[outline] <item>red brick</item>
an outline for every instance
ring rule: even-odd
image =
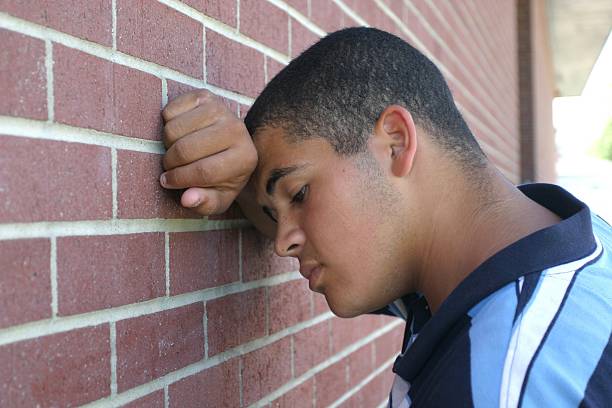
[[[110,395],[110,357],[109,328],[106,324],[98,326],[70,331],[19,342],[0,347],[0,407],[55,406],[78,406]]]
[[[122,406],[122,408],[164,408],[164,390],[159,390],[146,396],[142,397],[127,404]]]
[[[375,364],[378,368],[380,366],[401,352],[403,338],[405,326],[400,325],[384,335],[379,337],[374,341],[375,353]]]
[[[198,88],[185,84],[177,82],[171,80],[167,80],[168,102],[172,101],[175,98],[187,92],[194,90]],[[230,111],[238,115],[238,103],[232,100],[222,97],[218,97],[226,104]]]
[[[284,54],[288,54],[288,16],[286,12],[275,6],[265,0],[240,0],[240,31],[247,36]]]
[[[291,379],[291,368],[290,341],[288,337],[282,339],[260,349],[254,351],[242,356],[242,370],[243,400],[245,407],[259,400]]]
[[[253,49],[231,40],[210,30],[206,30],[206,59],[207,81],[211,84],[253,97],[257,96],[264,86],[264,59],[263,54]]]
[[[239,104],[239,116],[243,121],[250,108],[250,106]]]
[[[203,26],[196,21],[162,4],[145,0],[117,0],[117,46],[120,51],[172,68],[196,78],[203,78]]]
[[[267,77],[268,81],[272,80],[285,66],[285,65],[280,63],[273,59],[269,57],[266,57]]]
[[[343,27],[343,17],[344,13],[342,11],[333,1],[327,0],[311,0],[311,20],[317,25],[329,33],[337,30]]]
[[[118,218],[203,218],[199,214],[181,206],[180,201],[181,190],[170,190],[162,188],[159,182],[159,177],[163,171],[161,155],[156,154],[122,150],[117,150]]]
[[[51,313],[50,266],[50,242],[45,239],[0,241],[0,311],[0,328],[50,317]]]
[[[170,405],[183,408],[216,407],[223,407],[232,408],[240,406],[239,393],[239,368],[237,359],[232,359],[221,364],[210,368],[206,370],[185,378],[169,386],[169,395]]]
[[[165,295],[165,276],[164,237],[163,233],[142,233],[144,234],[101,236],[71,237],[57,238],[58,307],[60,315],[81,313],[143,301]]]
[[[331,319],[332,329],[332,352],[338,352],[353,343],[359,340],[378,329],[380,325],[376,320],[376,316],[371,316],[364,315],[349,319],[335,317]]]
[[[279,257],[273,253],[273,241],[267,238],[253,228],[248,228],[243,230],[242,234],[243,256],[242,260],[243,264],[243,280],[248,281],[265,278],[271,276],[287,272],[299,270],[298,262],[295,258]]]
[[[147,382],[202,359],[204,355],[203,316],[203,303],[196,303],[190,305],[144,316],[123,320],[116,323],[117,359],[117,380],[118,390],[122,391]]]
[[[111,31],[112,19],[111,0],[92,1],[72,0],[39,0],[34,2],[27,0],[0,0],[0,10],[20,18],[81,38],[108,46],[112,46],[112,35]]]
[[[302,52],[315,43],[320,39],[317,35],[304,26],[296,20],[292,19],[291,26],[291,56],[294,58],[301,54]]]
[[[271,403],[271,408],[284,408],[307,407],[312,407],[313,403],[312,403],[314,396],[314,380],[311,378],[301,384],[286,393]]]
[[[349,374],[349,382],[351,387],[354,387],[362,381],[376,368],[373,364],[373,355],[374,343],[368,343],[352,353],[348,356]]]
[[[326,313],[330,311],[330,309],[327,303],[325,296],[316,292],[312,292],[313,301],[314,309],[314,316],[316,316],[320,314]]]
[[[308,17],[308,0],[286,0],[285,2],[290,6],[297,10],[298,11],[306,17]]]
[[[385,382],[386,377],[384,373],[376,376],[362,388],[350,397],[350,398],[339,406],[343,408],[370,408],[379,406],[382,402],[387,400],[392,385]],[[389,367],[387,371],[391,372],[391,367]]]
[[[6,30],[0,28],[0,41],[3,45],[0,49],[0,85],[3,91],[3,95],[0,99],[0,115],[17,116],[43,120],[47,119],[47,99],[45,53],[45,45],[43,41]]]
[[[347,359],[345,358],[333,364],[315,375],[316,399],[315,407],[327,407],[349,390],[346,377],[347,363]]]
[[[187,4],[209,16],[233,27],[236,27],[237,17],[237,10],[236,6],[237,2],[233,0],[182,0],[183,3]]]
[[[55,120],[61,123],[151,140],[161,140],[161,80],[149,74],[101,59],[77,50],[54,44],[54,82]]]
[[[0,178],[2,185],[0,192],[0,222],[20,222],[100,219],[109,218],[112,214],[111,165],[110,152],[109,148],[83,144],[4,136],[0,135]]]
[[[329,321],[325,321],[316,325],[309,327],[294,334],[294,369],[296,378],[325,360],[330,356]]]
[[[269,312],[270,334],[301,322],[307,320],[311,317],[311,297],[307,280],[301,279],[289,282],[270,287],[269,292],[270,305]]]
[[[208,343],[208,355],[211,356],[263,336],[266,334],[265,323],[266,303],[265,288],[260,288],[226,296],[206,302]]]
[[[239,280],[238,230],[220,230],[218,231],[171,233],[169,238],[170,256],[170,293],[174,295],[227,284]]]

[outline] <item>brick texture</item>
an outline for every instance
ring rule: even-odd
[[[551,82],[542,78],[551,67],[542,42],[545,23],[530,29],[530,16],[542,23],[543,8],[526,9],[525,2],[451,2],[382,0],[317,0],[288,0],[279,3],[266,0],[99,0],[0,0],[0,111],[0,362],[0,406],[77,406],[88,404],[135,407],[234,407],[258,404],[267,407],[326,407],[342,398],[341,407],[376,407],[387,398],[393,378],[390,361],[399,353],[405,328],[395,317],[375,316],[342,319],[332,316],[324,296],[309,291],[296,260],[275,256],[272,242],[252,229],[235,203],[225,214],[204,217],[179,205],[183,190],[164,190],[158,182],[162,170],[162,105],[191,90],[204,87],[214,92],[242,120],[261,91],[289,61],[320,39],[318,34],[365,23],[403,38],[437,61],[468,123],[492,160],[513,183],[532,173],[540,178],[546,169],[532,151],[551,153],[540,137],[553,131],[547,118]],[[533,129],[535,151],[519,138]]]
[[[186,408],[195,408],[207,406],[216,407],[225,407],[230,408],[240,406],[240,393],[236,392],[239,388],[239,369],[238,360],[233,359],[213,367],[207,370],[183,379],[169,386],[169,391],[171,406]]]
[[[47,119],[47,93],[45,59],[45,45],[43,41],[5,30],[0,28],[0,43],[14,45],[10,47],[4,46],[0,49],[0,81],[3,91],[3,96],[0,100],[0,115],[16,116],[42,120]]]
[[[15,343],[0,347],[0,384],[0,406],[7,407],[42,406],[76,406],[110,395],[110,359],[109,328],[107,324],[98,326],[61,333]]]
[[[266,334],[266,296],[264,287],[212,300],[206,303],[208,342],[208,355],[211,356],[252,340],[262,337]]]
[[[206,59],[207,81],[211,84],[253,97],[256,97],[259,92],[263,89],[264,83],[264,59],[263,54],[255,50],[233,41],[211,30],[206,30]]]
[[[155,63],[171,68],[196,78],[202,78],[203,74],[202,66],[203,28],[198,22],[174,10],[159,3],[146,0],[117,0],[117,46],[119,50]]]
[[[110,150],[108,148],[85,144],[40,140],[20,137],[0,136],[0,184],[0,222],[20,222],[101,219],[109,218],[112,214],[111,166]],[[25,195],[23,186],[29,186]]]
[[[170,234],[169,242],[170,250],[170,269],[171,273],[170,290],[173,295],[231,283],[239,279],[237,230],[229,231],[188,232]],[[218,257],[220,252],[224,253],[228,256]]]
[[[284,338],[265,347],[249,353],[242,357],[242,376],[244,405],[250,405],[289,380],[291,376],[290,351],[290,342],[288,338]],[[263,377],[267,381],[260,381]]]
[[[73,237],[57,238],[57,268],[59,300],[59,314],[63,315],[80,313],[148,300],[165,294],[164,237],[162,233],[147,233],[143,234],[106,236]],[[92,264],[90,259],[106,259],[104,264]],[[142,258],[143,253],[151,254]]]
[[[204,354],[203,319],[203,306],[200,302],[188,306],[135,318],[123,320],[116,323],[117,350],[117,381],[118,389],[122,391],[128,388],[148,382],[169,372],[196,362],[203,358]]]
[[[0,328],[50,317],[51,313],[50,262],[50,241],[45,239],[0,241],[0,258],[2,262],[0,269],[0,313]]]
[[[91,2],[85,2],[78,0],[38,0],[34,2],[27,0],[0,0],[0,10],[14,16],[93,42],[108,46],[112,45],[112,17],[111,0],[102,0]]]
[[[161,81],[154,76],[83,53],[57,44],[54,48],[54,76],[55,112],[56,122],[135,137],[160,141],[161,123],[160,107],[161,103]],[[75,81],[80,84],[78,91],[74,86]],[[131,91],[132,87],[137,87],[138,93]]]

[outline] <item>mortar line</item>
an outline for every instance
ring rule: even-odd
[[[468,68],[462,62],[455,52],[449,48],[445,41],[439,36],[432,26],[429,20],[425,18],[419,9],[414,6],[410,1],[404,0],[404,5],[410,9],[415,14],[431,37],[441,46],[456,64],[469,80],[472,87],[477,88],[486,99],[490,103],[497,108],[496,111],[503,111],[503,107],[499,104],[502,102],[495,98],[491,92],[492,87],[482,87],[478,80],[473,76]],[[500,120],[491,113],[490,116],[490,120],[494,120],[495,124],[509,133],[510,131]],[[503,142],[509,146],[508,141],[504,139]]]
[[[358,14],[341,0],[332,0],[343,12],[361,25],[366,26],[364,27],[369,27],[368,23]]]
[[[240,32],[240,0],[236,0],[236,32]]]
[[[208,360],[209,354],[208,333],[208,317],[207,302],[205,301],[204,300],[203,305],[204,309],[203,320],[204,343],[204,358]]]
[[[45,40],[45,58],[46,80],[47,105],[48,119],[49,124],[54,121],[54,90],[53,67],[53,46],[51,40]]]
[[[264,83],[267,84],[268,82],[268,75],[267,62],[267,58],[264,54],[263,64],[264,72]]]
[[[239,406],[242,407],[244,406],[243,387],[243,378],[242,374],[243,368],[243,360],[239,359],[238,363],[238,367],[239,373],[238,371],[239,387]]]
[[[167,374],[148,383],[133,388],[117,395],[108,397],[89,403],[83,407],[118,407],[154,392],[188,377],[211,368],[252,351],[269,345],[288,335],[305,328],[302,323],[293,327],[298,330],[285,329],[267,338],[259,339],[218,354],[209,359],[205,359]],[[343,350],[330,358],[307,371],[298,378],[290,381],[251,406],[263,406],[308,380],[316,374],[339,361],[364,345],[373,341],[404,322],[399,320],[390,324],[348,346]],[[242,359],[239,359],[239,380],[242,384]],[[333,317],[330,311],[328,319]]]
[[[117,195],[118,197],[117,174],[117,151],[115,148],[111,148],[111,179],[112,201],[112,218],[116,219],[118,215],[118,200]]]
[[[290,16],[302,24],[306,28],[319,37],[323,37],[327,34],[326,31],[319,27],[310,20],[309,17],[305,16],[295,9],[283,1],[279,0],[266,0],[270,3],[274,5],[284,11]]]
[[[204,87],[204,81],[167,67],[125,53],[102,45],[78,38],[74,36],[12,16],[4,12],[0,12],[0,27],[32,37],[51,41],[114,63],[145,72],[158,77],[165,77],[187,85],[200,88]],[[219,33],[232,40],[254,49],[286,65],[290,58],[245,36],[238,35],[233,31],[225,32]],[[206,88],[222,96],[244,104],[252,104],[253,98],[207,84]],[[187,7],[173,0],[158,0],[162,2],[172,2],[183,7]],[[202,18],[197,20],[206,24],[206,19],[211,19],[201,14]],[[216,26],[212,24],[209,28],[215,31]]]
[[[161,78],[161,93],[162,91],[161,98],[161,109],[162,109],[167,105],[168,101],[168,88],[167,79],[165,78]]]
[[[205,84],[208,82],[207,79],[207,67],[206,69],[207,60],[206,55],[207,57],[206,32],[206,28],[203,24],[202,27],[202,36],[203,48],[202,63],[203,77],[202,77]]]
[[[52,319],[57,318],[58,310],[58,288],[57,265],[57,238],[53,236],[54,237],[50,237],[50,274],[51,296],[51,312]]]
[[[163,389],[164,389],[164,408],[170,408],[169,388],[169,386],[167,385],[165,385]]]
[[[165,231],[164,234],[164,247],[165,269],[165,296],[168,297],[170,296],[170,259],[169,236],[169,232]]]
[[[55,236],[118,235],[152,232],[185,232],[208,231],[244,228],[252,225],[247,219],[229,220],[183,219],[124,219],[118,218],[114,219],[85,221],[49,221],[25,223],[10,223],[0,224],[0,240],[6,240],[30,238],[47,238]]]
[[[299,377],[293,379],[258,401],[249,407],[261,407],[271,402],[309,379],[318,373],[341,360],[365,345],[386,334],[398,326],[406,323],[399,319],[395,322],[391,323],[344,348],[344,349],[307,371]],[[388,360],[387,364],[392,363],[395,359],[395,355],[392,359]]]
[[[111,396],[115,396],[117,393],[117,360],[116,337],[116,322],[110,322],[110,347],[111,351],[110,355],[111,377]]]
[[[217,287],[197,291],[179,295],[168,298],[164,296],[145,301],[76,315],[62,316],[30,322],[5,328],[0,330],[0,346],[26,340],[68,331],[151,314],[190,305],[199,302],[215,299],[229,295],[301,279],[299,272],[294,271],[247,283],[238,282]],[[320,315],[308,321],[314,322],[325,320],[327,315]]]
[[[346,401],[355,394],[362,389],[378,375],[390,368],[392,365],[396,357],[395,356],[385,362],[361,381],[354,387],[331,404],[328,408],[335,408],[339,406]]]
[[[465,97],[478,105],[482,105],[472,93],[454,76],[452,72],[435,57],[404,23],[385,3],[380,0],[374,0],[376,4],[389,18],[395,22],[398,28],[410,37],[416,47],[433,62],[444,75],[445,79],[452,80],[463,93]],[[485,115],[495,122],[499,123],[484,105],[483,109],[479,112]],[[499,130],[508,138],[510,135],[509,131],[500,124]]]
[[[112,14],[112,26],[111,30],[112,38],[112,49],[116,51],[117,49],[117,40],[116,36],[117,30],[117,8],[116,1],[118,0],[111,0]]]
[[[239,281],[243,283],[243,247],[242,249],[243,243],[243,230],[242,228],[238,230],[238,263]]]

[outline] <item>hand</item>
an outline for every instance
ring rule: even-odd
[[[163,138],[167,151],[163,158],[163,166],[166,172],[161,175],[160,182],[163,187],[170,189],[188,189],[182,194],[181,204],[203,215],[219,214],[226,211],[247,183],[257,164],[257,153],[250,136],[242,121],[226,107],[218,97],[206,90],[197,90],[182,95],[171,101],[163,110],[162,114],[165,122]]]

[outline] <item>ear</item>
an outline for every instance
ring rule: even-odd
[[[415,157],[417,145],[417,137],[415,124],[410,113],[403,107],[399,105],[390,105],[382,112],[377,121],[374,128],[373,143],[373,147],[376,151],[377,155],[383,155],[386,157],[381,157],[384,161],[389,163],[392,174],[398,177],[402,177],[409,174],[412,168]]]

